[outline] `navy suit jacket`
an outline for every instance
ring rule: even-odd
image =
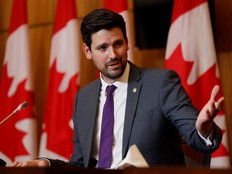
[[[191,147],[201,152],[212,152],[218,148],[221,141],[222,135],[220,128],[214,123],[214,133],[213,146],[207,146],[199,136],[195,128],[195,124],[199,111],[191,104],[191,100],[182,86],[179,76],[173,70],[157,69],[151,69],[139,68],[130,62],[130,68],[125,118],[123,135],[122,158],[126,156],[128,148],[135,143],[150,166],[155,165],[184,165],[184,156],[181,148],[182,136]],[[99,79],[92,82],[78,91],[76,95],[73,115],[74,129],[74,151],[69,163],[64,163],[58,160],[51,160],[51,165],[65,165],[69,164],[86,167],[92,167],[96,165],[97,161],[91,157],[91,152],[93,145],[94,135],[94,131],[98,109],[99,94],[101,87],[101,83]]]

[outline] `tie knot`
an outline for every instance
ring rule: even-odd
[[[107,86],[106,90],[107,94],[107,96],[112,95],[116,88],[116,86],[112,85],[108,86]]]

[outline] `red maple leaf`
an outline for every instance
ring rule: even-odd
[[[0,151],[2,151],[7,157],[13,161],[14,161],[16,156],[23,155],[28,155],[28,153],[24,146],[22,139],[27,134],[21,131],[16,128],[16,123],[23,119],[30,118],[34,117],[33,112],[32,105],[33,107],[33,93],[25,90],[25,84],[27,79],[23,80],[18,86],[16,91],[13,95],[9,97],[7,96],[8,92],[13,80],[13,78],[8,77],[7,72],[7,65],[4,65],[2,73],[2,75],[0,87],[0,111],[1,115],[0,118],[1,121],[17,108],[18,105],[24,101],[28,101],[28,106],[23,110],[17,113],[14,117],[10,118],[0,126],[0,133],[1,131],[0,137],[1,141],[0,146]]]
[[[211,91],[216,84],[220,84],[220,80],[216,77],[216,64],[214,65],[210,68],[203,74],[197,78],[196,82],[190,85],[187,82],[188,78],[193,66],[194,62],[189,61],[185,61],[183,57],[181,44],[179,44],[173,53],[168,60],[165,61],[165,66],[176,71],[179,75],[181,79],[182,84],[189,95],[192,99],[193,104],[200,110],[201,110],[203,106],[207,103],[210,97]],[[222,96],[221,90],[218,96]]]
[[[211,67],[203,74],[197,78],[196,82],[190,85],[187,82],[188,78],[193,66],[194,62],[184,60],[183,55],[181,44],[179,44],[170,57],[170,58],[165,61],[165,67],[167,67],[176,71],[179,75],[181,79],[181,82],[187,92],[191,98],[193,103],[200,111],[203,107],[208,101],[210,97],[211,93],[211,91],[215,85],[220,85],[220,79],[216,77],[216,63]],[[212,157],[219,156],[228,156],[229,154],[222,142],[219,148],[216,152],[212,154]],[[224,111],[221,111],[217,116],[224,115]],[[222,92],[220,89],[218,97],[222,96]],[[224,131],[221,127],[223,133],[224,135],[225,129]]]
[[[45,124],[45,132],[47,132],[47,148],[52,151],[64,157],[69,158],[73,151],[73,145],[72,141],[73,135],[73,131],[70,127],[70,120],[72,119],[72,115],[74,102],[74,98],[78,88],[77,82],[78,74],[74,75],[70,80],[68,88],[65,92],[61,93],[57,91],[64,76],[64,73],[59,73],[56,68],[56,58],[50,70],[49,75],[50,80],[49,81],[47,97],[46,103],[44,120]]]
[[[175,49],[170,57],[170,58],[165,61],[165,67],[168,67],[168,69],[171,69],[176,71],[180,77],[182,81],[181,80],[182,84],[185,88],[186,90],[187,85],[187,81],[188,77],[193,65],[193,62],[187,61],[185,61],[183,57],[181,45],[179,44],[176,49]]]

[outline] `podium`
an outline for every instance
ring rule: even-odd
[[[18,167],[20,168],[14,167],[0,167],[0,174],[122,174],[123,172],[123,170],[108,170],[91,168],[87,168],[71,167],[45,167],[47,168],[41,167]]]
[[[67,167],[52,167],[44,168],[34,167],[18,168],[4,167],[0,167],[0,174],[232,174],[232,169],[217,169],[199,168],[195,168],[175,167],[170,167],[166,166],[168,167],[160,167],[140,168],[129,168],[122,170],[109,170],[90,168]]]
[[[123,173],[128,174],[232,174],[232,169],[218,169],[200,168],[194,168],[176,167],[168,167],[162,166],[164,167],[160,167],[142,168],[137,169],[135,168],[130,168],[123,170]]]

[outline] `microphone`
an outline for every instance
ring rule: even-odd
[[[24,102],[19,105],[12,113],[3,119],[0,123],[0,126],[2,124],[12,116],[18,112],[19,111],[23,110],[28,104],[25,100]]]
[[[12,116],[18,112],[19,111],[23,110],[23,109],[29,104],[25,101],[19,105],[12,113],[3,119],[0,123],[0,126],[2,124]],[[0,157],[0,166],[6,166],[6,162],[2,159]]]

